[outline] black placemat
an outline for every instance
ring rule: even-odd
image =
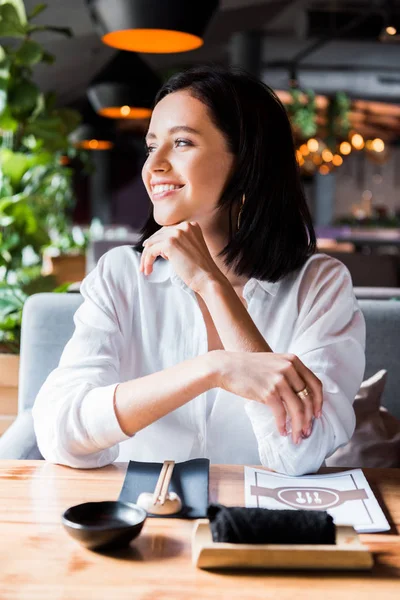
[[[179,495],[182,501],[183,507],[179,513],[171,515],[162,515],[162,517],[193,519],[206,518],[209,499],[209,459],[203,458],[198,458],[175,464],[169,489]],[[143,492],[153,493],[162,467],[162,463],[130,461],[118,501],[136,503],[138,496]],[[152,517],[160,515],[148,515]]]

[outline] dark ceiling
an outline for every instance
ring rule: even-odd
[[[385,44],[377,40],[377,35],[382,23],[379,12],[384,3],[380,0],[300,0],[296,1],[276,0],[221,0],[221,6],[208,29],[204,46],[196,51],[172,55],[146,54],[140,55],[153,69],[162,74],[171,69],[210,61],[229,64],[231,60],[232,36],[238,31],[259,31],[262,35],[262,78],[275,89],[287,89],[289,82],[289,66],[300,52],[305,51],[318,41],[320,45],[298,63],[298,77],[301,87],[309,87],[324,95],[342,89],[353,97],[395,103],[400,102],[400,43]],[[71,104],[84,97],[88,84],[116,52],[102,43],[95,32],[84,0],[49,0],[48,9],[38,17],[37,22],[71,27],[74,33],[72,41],[53,34],[43,34],[41,40],[56,57],[54,66],[39,65],[35,77],[42,89],[57,91],[60,104]],[[341,28],[351,22],[355,24],[350,30],[337,33]],[[37,0],[25,0],[28,10],[37,4]],[[400,2],[396,0],[394,4],[400,9]]]

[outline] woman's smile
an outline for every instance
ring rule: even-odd
[[[155,201],[160,200],[175,194],[183,189],[184,185],[162,184],[164,185],[156,185],[151,187],[152,193],[152,199]]]

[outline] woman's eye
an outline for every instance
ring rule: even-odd
[[[175,145],[178,147],[182,147],[186,146],[193,145],[189,140],[183,139],[178,139],[176,140],[175,141]]]
[[[145,150],[147,155],[149,155],[154,149],[154,147],[152,146],[146,146]]]

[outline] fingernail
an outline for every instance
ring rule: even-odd
[[[288,434],[287,435],[287,431],[288,430],[284,429],[281,431],[281,435],[286,437]]]
[[[320,409],[317,413],[317,418],[320,418],[322,416],[322,412]]]

